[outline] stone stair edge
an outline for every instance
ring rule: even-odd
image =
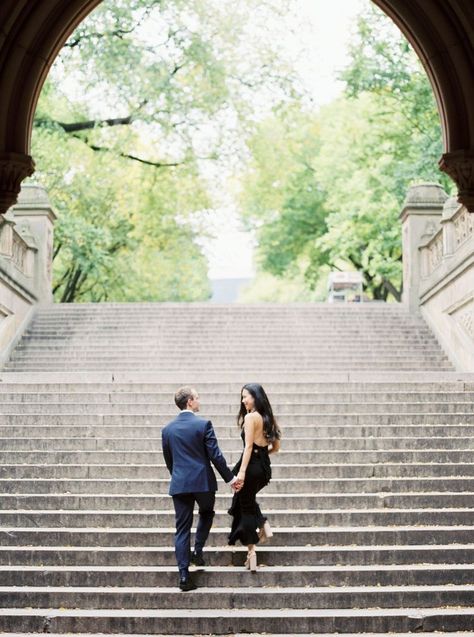
[[[0,383],[10,382],[15,383],[22,382],[35,384],[40,383],[61,381],[62,386],[67,383],[95,384],[99,382],[110,384],[153,382],[173,386],[181,382],[220,385],[231,382],[242,387],[242,375],[247,373],[250,378],[255,375],[255,371],[241,372],[229,372],[225,374],[187,372],[154,372],[116,371],[112,370],[91,372],[86,371],[68,372],[0,372]],[[392,372],[379,371],[378,373],[353,371],[330,373],[315,372],[272,375],[272,372],[261,374],[261,382],[285,384],[289,382],[306,382],[330,384],[336,382],[351,382],[390,383],[395,382],[407,384],[408,380],[422,383],[433,382],[474,382],[474,372],[458,372],[449,370],[440,372],[436,371]]]

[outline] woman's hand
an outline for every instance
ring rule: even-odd
[[[244,483],[245,479],[245,471],[239,471],[237,475],[237,479],[242,483]]]

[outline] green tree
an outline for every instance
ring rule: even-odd
[[[382,13],[374,8],[363,14],[358,20],[358,31],[351,48],[352,62],[342,75],[347,87],[346,94],[325,107],[318,113],[290,110],[280,111],[279,121],[269,120],[268,126],[276,131],[277,143],[270,144],[263,125],[249,145],[252,151],[252,167],[243,180],[243,207],[258,236],[259,265],[266,272],[291,280],[303,273],[308,287],[308,299],[312,289],[324,290],[321,280],[330,268],[361,270],[364,274],[366,291],[375,299],[401,299],[402,273],[401,229],[398,217],[408,186],[417,181],[441,181],[448,192],[451,186],[448,179],[439,172],[436,164],[441,152],[441,133],[438,114],[429,82],[414,53],[401,35]],[[271,174],[276,165],[279,177],[272,183]]]
[[[257,6],[260,23],[284,4],[280,0],[258,3],[254,0],[236,3],[207,0],[107,0],[85,20],[67,42],[43,90],[34,123],[33,151],[38,167],[37,178],[44,184],[59,215],[54,255],[54,297],[61,302],[109,300],[204,300],[210,295],[206,260],[194,236],[204,233],[200,220],[212,204],[202,166],[204,160],[234,160],[242,128],[251,125],[251,97],[257,88],[271,101],[277,101],[290,92],[291,75],[282,64],[271,74],[267,69],[280,58],[275,44],[263,28],[260,46],[248,54],[258,30],[249,27],[248,12]]]
[[[301,297],[303,287],[300,274],[306,281],[307,289],[314,287],[311,276],[315,240],[326,232],[325,193],[318,184],[312,162],[320,147],[318,123],[303,110],[295,105],[279,112],[261,124],[249,142],[249,149],[252,157],[242,181],[241,204],[247,228],[256,230],[258,243],[258,264],[262,270],[276,277],[294,278],[296,294]]]
[[[200,177],[191,173],[189,163],[170,171],[157,171],[135,163],[130,166],[123,158],[95,153],[76,140],[67,139],[60,131],[48,132],[40,131],[36,139],[36,157],[40,168],[38,177],[47,189],[59,217],[55,232],[53,293],[59,302],[119,300],[165,300],[168,294],[174,300],[203,300],[209,297],[210,291],[207,276],[207,262],[194,240],[192,228],[175,213],[180,209],[185,221],[188,211],[204,208],[209,202]],[[62,168],[69,154],[74,156],[74,165],[65,175]],[[186,262],[192,270],[192,278],[185,268]]]

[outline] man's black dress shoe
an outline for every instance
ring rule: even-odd
[[[205,562],[204,560],[202,551],[200,552],[193,552],[191,555],[190,559],[191,563],[197,566],[205,566]]]
[[[194,590],[197,588],[196,584],[192,581],[190,577],[189,576],[187,577],[180,577],[179,584],[179,588],[183,591],[189,591]]]

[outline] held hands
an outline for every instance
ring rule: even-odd
[[[231,485],[234,492],[236,492],[240,491],[244,484],[245,478],[245,472],[240,471],[237,475],[237,480]]]
[[[234,493],[239,492],[241,489],[243,485],[243,484],[241,481],[237,480],[231,485],[231,487]]]

